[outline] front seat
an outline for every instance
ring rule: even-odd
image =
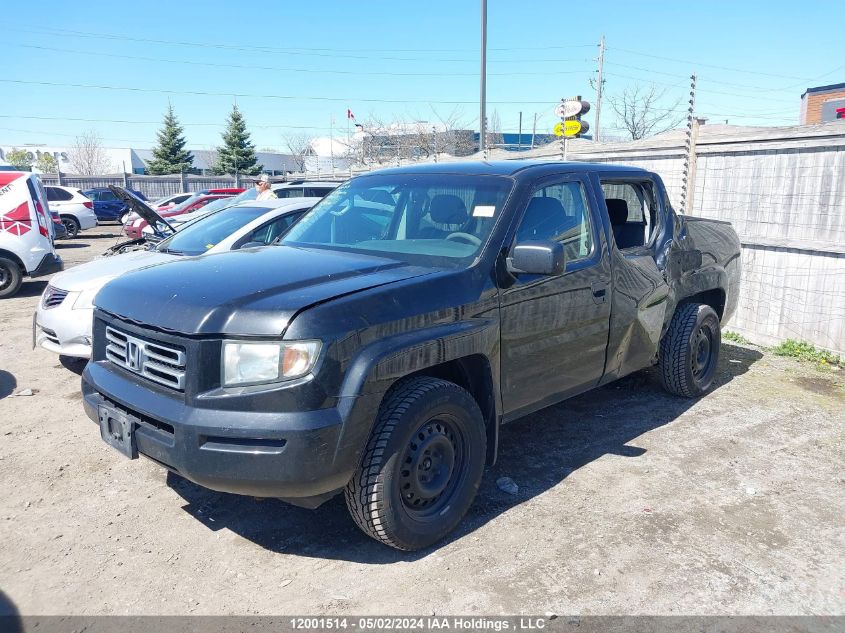
[[[464,201],[459,196],[448,194],[438,194],[433,197],[429,206],[428,214],[431,224],[419,230],[418,235],[419,239],[444,239],[450,234],[461,230],[469,218]]]

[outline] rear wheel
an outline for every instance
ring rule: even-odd
[[[386,396],[360,466],[345,490],[346,503],[355,522],[366,534],[392,547],[403,550],[417,550],[435,543],[456,527],[472,503],[480,483],[485,461],[486,439],[483,417],[475,401],[469,393],[454,383],[430,377],[417,377],[399,383]]]
[[[77,219],[72,216],[61,216],[61,220],[67,231],[67,238],[72,239],[78,236],[79,232],[81,229],[80,224]]]
[[[685,304],[679,306],[660,345],[659,363],[663,385],[671,393],[686,397],[697,397],[702,395],[712,386],[718,362],[721,339],[720,322],[717,314],[710,306],[699,304]]]
[[[14,295],[20,288],[22,281],[22,273],[19,265],[15,262],[9,259],[0,257],[0,298],[5,298]]]

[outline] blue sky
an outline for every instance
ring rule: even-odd
[[[169,99],[183,123],[191,147],[216,147],[230,106],[237,99],[257,146],[283,149],[286,134],[328,135],[331,117],[343,131],[348,106],[362,123],[373,116],[383,120],[432,120],[455,117],[469,127],[478,127],[479,0],[411,2],[399,0],[234,3],[217,0],[122,2],[43,0],[37,3],[6,2],[3,11],[4,72],[0,78],[0,145],[29,143],[68,144],[83,130],[95,129],[107,146],[151,147]],[[801,94],[807,87],[845,81],[844,4],[832,0],[707,2],[596,0],[588,2],[488,0],[488,113],[497,110],[505,131],[517,131],[520,110],[527,133],[537,112],[539,132],[548,132],[556,120],[552,111],[560,97],[578,94],[592,101],[598,38],[606,36],[605,94],[611,98],[629,86],[653,84],[666,92],[660,107],[685,109],[690,72],[699,74],[697,112],[715,122],[761,125],[797,124]],[[614,114],[606,102],[601,119],[604,133],[613,133]],[[136,91],[79,87],[83,85],[141,89]]]

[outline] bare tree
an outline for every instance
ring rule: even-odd
[[[69,159],[75,174],[84,175],[97,175],[115,172],[115,168],[102,144],[99,135],[93,130],[88,130],[77,137],[69,152]]]
[[[667,90],[658,90],[654,85],[646,86],[637,85],[625,89],[621,96],[609,98],[611,106],[622,123],[619,129],[625,129],[630,135],[632,140],[636,140],[660,133],[676,127],[684,120],[686,114],[678,109],[681,104],[680,98],[668,107],[660,105],[666,94]]]
[[[395,116],[388,120],[372,114],[367,117],[361,129],[363,133],[351,140],[347,157],[355,162],[396,164],[396,162],[432,159],[435,154],[450,154],[456,156],[470,155],[476,151],[472,130],[464,124],[458,108],[444,115],[432,108],[433,117],[429,120],[417,114],[411,122]]]
[[[494,148],[503,144],[503,138],[501,120],[497,110],[494,109],[488,126],[487,127],[487,139],[486,144],[488,148]]]
[[[304,133],[292,133],[283,137],[283,141],[285,146],[288,150],[295,161],[298,171],[305,172],[306,158],[312,151],[311,144],[311,137]]]

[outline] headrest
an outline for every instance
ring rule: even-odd
[[[518,231],[518,241],[528,240],[556,235],[568,219],[562,204],[557,198],[549,197],[533,197],[530,201]]]
[[[607,198],[606,203],[612,227],[613,226],[624,224],[627,222],[628,214],[628,209],[627,202],[623,199]]]
[[[468,218],[466,207],[462,199],[458,196],[446,194],[440,194],[433,197],[430,205],[429,214],[432,221],[439,224],[456,225],[465,223]]]

